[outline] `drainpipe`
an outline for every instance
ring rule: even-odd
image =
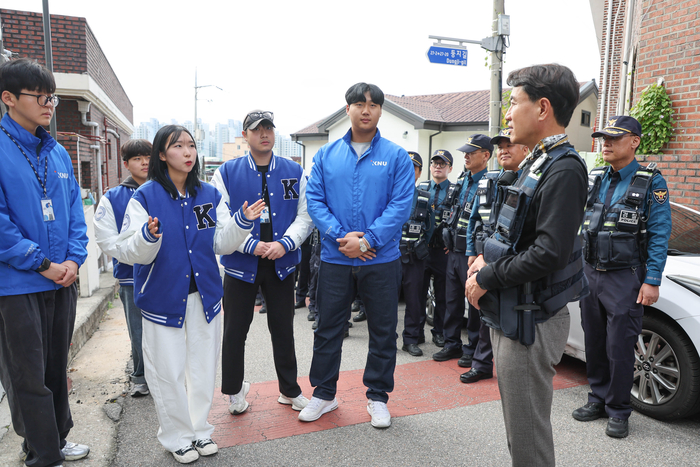
[[[601,86],[601,95],[599,98],[600,107],[598,119],[598,129],[604,128],[605,124],[604,118],[605,114],[604,115],[607,91],[606,93],[609,61],[610,38],[612,23],[611,25],[612,17],[612,0],[608,0],[608,5],[607,24],[605,42],[605,48],[603,76]],[[600,146],[597,142],[597,150],[600,150]]]
[[[78,109],[81,114],[81,123],[85,126],[93,128],[91,129],[92,136],[100,137],[99,123],[88,121],[86,115],[90,108],[91,102],[87,101],[78,101]],[[103,191],[103,179],[100,145],[96,144],[89,147],[96,150],[96,163],[99,175],[97,178],[98,188],[98,197],[101,198]]]
[[[432,154],[432,141],[433,137],[438,135],[442,133],[443,123],[441,123],[439,127],[439,131],[436,133],[430,135],[429,138],[429,152],[427,160],[429,167]],[[430,170],[428,170],[428,180],[430,180]]]
[[[627,94],[628,74],[630,57],[632,48],[630,42],[631,42],[632,28],[632,17],[634,13],[635,5],[635,0],[628,0],[628,5],[626,13],[625,40],[625,51],[621,76],[620,91],[621,99],[618,99],[618,110],[617,115],[628,115],[629,105],[627,98]]]
[[[306,148],[304,144],[296,140],[294,140],[294,142],[302,147],[302,166],[306,171],[306,157],[305,159],[306,153]]]
[[[77,156],[78,180],[79,188],[82,190],[81,176],[82,170],[81,171],[80,154],[80,137],[78,134],[76,148]],[[82,191],[81,193],[81,198],[82,196]]]
[[[119,181],[121,181],[122,173],[121,167],[122,167],[121,163],[120,144],[121,144],[120,140],[120,136],[118,132],[109,128],[108,129],[105,124],[105,131],[113,135],[117,140],[117,149],[116,147],[117,154],[116,161],[117,167],[117,172]]]

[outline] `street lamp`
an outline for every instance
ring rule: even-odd
[[[223,89],[215,85],[204,85],[198,86],[197,81],[197,71],[195,67],[195,84],[194,88],[195,92],[194,97],[195,97],[194,116],[194,137],[196,141],[201,141],[203,138],[200,137],[198,128],[197,111],[197,100],[198,89],[208,87],[214,87],[222,91]],[[206,171],[205,169],[203,155],[199,157],[202,177],[206,182]],[[200,153],[198,150],[198,154]]]

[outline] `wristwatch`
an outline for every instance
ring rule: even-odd
[[[363,238],[359,238],[359,246],[361,253],[364,253],[368,251],[368,247],[366,242]]]
[[[51,264],[51,262],[48,257],[45,257],[38,269],[36,271],[40,273],[45,271],[49,269]]]

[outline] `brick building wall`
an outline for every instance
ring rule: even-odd
[[[116,122],[105,116],[93,102],[86,116],[87,121],[99,123],[99,137],[95,136],[93,128],[82,124],[77,102],[84,99],[78,96],[60,95],[61,101],[56,110],[58,140],[68,151],[73,161],[76,179],[80,180],[82,187],[96,193],[98,200],[101,195],[98,191],[98,178],[102,178],[103,191],[119,184],[129,174],[121,167],[119,151],[121,143],[129,138],[130,134],[118,126]],[[133,107],[85,19],[51,14],[51,23],[54,72],[65,73],[88,74],[100,87],[129,121],[133,123]],[[5,48],[19,54],[45,64],[42,13],[37,13],[0,9]],[[94,145],[100,145],[102,164],[98,167]],[[119,138],[108,132],[108,128],[119,134]]]
[[[700,4],[695,0],[641,0],[636,2],[631,43],[635,46],[635,59],[631,69],[633,73],[632,106],[645,88],[663,78],[674,109],[674,133],[669,143],[662,148],[663,155],[637,155],[641,162],[657,162],[668,183],[671,200],[700,210]],[[620,97],[618,88],[621,57],[610,61],[611,70],[617,71],[617,79],[614,74],[609,88],[610,96],[608,105],[612,112]],[[604,22],[607,22],[607,8],[612,8],[613,22],[618,7],[624,9],[627,0],[606,0]],[[624,36],[624,28],[614,27],[614,43],[621,53]],[[603,24],[603,44],[607,43],[605,37],[608,24]],[[604,58],[604,52],[601,56],[601,78]],[[617,23],[625,23],[623,18]]]

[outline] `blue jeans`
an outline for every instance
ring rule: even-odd
[[[141,310],[134,304],[134,287],[121,285],[119,294],[123,305],[126,318],[128,331],[131,341],[133,365],[134,369],[131,375],[131,379],[134,384],[142,384],[147,383],[144,374],[144,369],[142,345],[142,319]]]
[[[351,313],[351,303],[357,294],[365,304],[369,337],[369,348],[363,380],[364,384],[367,388],[367,398],[375,401],[388,402],[388,392],[393,391],[397,348],[398,297],[401,280],[401,264],[399,259],[388,263],[371,264],[360,266],[339,265],[325,262],[321,262],[318,278],[317,296],[318,326],[314,336],[314,352],[309,376],[311,385],[315,387],[313,395],[323,400],[331,400],[335,397],[339,372],[343,339],[346,325]]]

